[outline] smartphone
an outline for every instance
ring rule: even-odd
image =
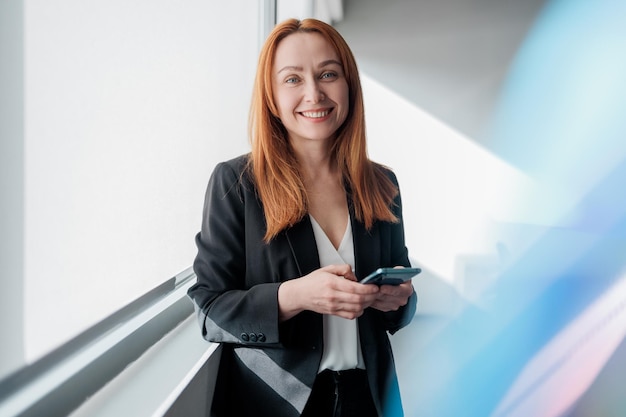
[[[369,275],[361,280],[360,283],[366,284],[387,285],[399,285],[415,276],[421,272],[421,268],[379,268]]]

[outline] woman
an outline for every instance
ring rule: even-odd
[[[261,50],[251,110],[251,153],[217,165],[211,177],[206,195],[201,232],[195,237],[199,252],[193,266],[199,282],[190,289],[205,340],[224,344],[213,405],[214,415],[269,416],[383,416],[387,410],[402,410],[388,335],[408,324],[415,312],[416,296],[410,281],[398,286],[365,285],[355,282],[379,267],[410,266],[403,231],[400,197],[395,177],[388,169],[367,160],[362,94],[355,60],[345,41],[330,25],[311,19],[300,21],[291,19],[275,27]]]

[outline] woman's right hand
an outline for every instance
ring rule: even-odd
[[[280,321],[285,321],[305,310],[314,311],[318,313],[334,315],[348,319],[354,319],[362,315],[364,310],[376,301],[379,290],[378,286],[359,284],[349,264],[343,265],[331,265],[318,269],[303,277],[283,282],[280,286],[278,292],[279,315]]]

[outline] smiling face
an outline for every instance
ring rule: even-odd
[[[288,133],[290,142],[295,146],[306,141],[320,141],[330,144],[330,140],[347,117],[349,108],[349,95],[348,86],[339,57],[333,47],[320,34],[299,32],[287,36],[278,44],[272,69],[272,90],[280,118]]]

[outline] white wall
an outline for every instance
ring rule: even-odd
[[[25,223],[24,270],[25,349],[27,360],[35,359],[192,264],[195,253],[194,236],[199,229],[203,197],[208,177],[215,163],[248,151],[246,126],[258,44],[258,5],[244,0],[224,2],[157,0],[105,0],[86,2],[78,0],[33,0],[24,2],[25,116]]]
[[[490,141],[485,133],[509,66],[528,29],[546,1],[542,0],[503,1],[498,0],[345,0],[345,18],[337,26],[350,45],[362,70],[397,93],[471,139],[488,146]]]

